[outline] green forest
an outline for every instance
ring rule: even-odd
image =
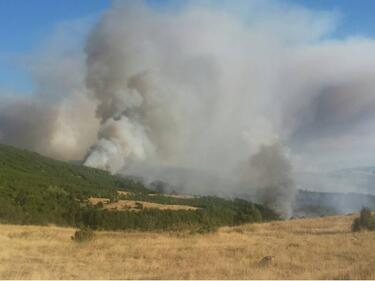
[[[104,171],[52,159],[42,156],[37,153],[5,145],[0,145],[0,223],[17,224],[33,224],[42,225],[53,224],[62,226],[85,227],[97,230],[122,230],[126,229],[147,230],[174,230],[187,229],[201,231],[208,231],[220,226],[274,220],[278,219],[277,215],[269,209],[257,204],[238,199],[232,200],[209,196],[189,198],[176,198],[164,196],[160,193],[147,189],[142,183],[131,178],[110,175]],[[87,202],[90,197],[109,198],[112,202],[121,199],[147,201],[162,204],[189,205],[199,208],[196,210],[175,210],[143,209],[136,212],[129,210],[107,210],[98,205],[92,205]],[[121,195],[116,191],[124,191],[131,192],[127,195]],[[152,192],[154,196],[149,196]]]

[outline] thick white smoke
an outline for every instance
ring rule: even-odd
[[[304,38],[298,28],[290,30],[290,26],[278,27],[285,18],[263,22],[264,18],[254,19],[256,23],[248,24],[221,10],[191,5],[173,15],[156,12],[143,5],[118,2],[103,17],[90,35],[86,48],[87,58],[87,74],[86,81],[89,91],[99,102],[96,114],[102,123],[97,142],[92,148],[85,161],[86,165],[116,172],[125,168],[125,173],[131,171],[149,177],[142,169],[137,171],[136,166],[142,166],[139,162],[158,166],[162,165],[213,172],[236,182],[235,170],[241,161],[254,154],[247,172],[253,175],[253,179],[239,184],[264,191],[259,193],[259,200],[275,208],[286,216],[290,215],[294,194],[294,185],[291,179],[291,164],[282,155],[281,147],[263,146],[282,136],[283,104],[275,102],[280,94],[280,74],[285,54],[299,44],[308,42],[312,38]],[[322,18],[302,20],[293,14],[289,20],[302,24],[309,23],[315,32],[325,25],[326,19]],[[273,27],[279,29],[285,36],[275,35]],[[210,189],[215,188],[222,193],[222,186],[204,186]],[[162,170],[157,177],[165,177],[166,170]],[[266,156],[266,162],[255,160]]]
[[[140,1],[115,1],[112,8],[105,12],[88,37],[83,54],[77,60],[80,72],[72,71],[57,72],[57,84],[52,86],[42,78],[38,82],[42,89],[48,88],[51,92],[34,96],[30,102],[26,100],[8,102],[0,108],[0,136],[2,141],[28,147],[59,158],[78,158],[85,154],[85,165],[110,171],[164,179],[215,194],[256,190],[258,199],[276,209],[285,216],[289,216],[294,197],[293,169],[299,171],[309,171],[353,165],[353,161],[363,164],[372,162],[364,151],[374,149],[375,134],[369,132],[373,127],[375,96],[373,90],[375,86],[375,42],[369,39],[353,38],[342,40],[327,39],[335,26],[336,14],[316,12],[274,1],[204,2],[189,2],[175,10],[157,10]],[[215,175],[221,182],[202,180],[191,171]],[[57,88],[67,89],[63,99],[49,99]],[[176,168],[184,175],[179,178]]]

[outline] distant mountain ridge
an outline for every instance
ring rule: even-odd
[[[327,172],[314,172],[296,173],[296,182],[300,189],[305,189],[313,191],[332,192],[373,194],[375,196],[375,167],[371,166],[367,167],[360,167],[343,169]]]
[[[294,209],[294,216],[299,217],[311,217],[329,215],[349,214],[359,212],[364,207],[366,207],[375,210],[375,196],[373,195],[356,193],[344,193],[322,192],[318,192],[299,190],[296,197]]]

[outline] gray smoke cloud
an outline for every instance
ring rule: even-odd
[[[296,192],[294,181],[292,177],[292,166],[283,148],[279,143],[276,143],[271,145],[263,145],[258,152],[253,155],[246,164],[241,167],[241,174],[242,184],[245,186],[251,186],[254,190],[256,199],[272,209],[278,212],[282,217],[287,218],[291,217],[293,213],[293,208]]]
[[[53,113],[54,109],[53,107],[45,107],[39,103],[35,103],[31,100],[20,99],[22,100],[15,100],[7,102],[6,107],[1,108],[0,115],[1,139],[6,143],[10,143],[18,146],[31,148],[39,150],[46,146],[46,142],[50,137],[51,126],[56,122],[56,115]],[[45,136],[45,141],[40,139],[41,134]]]
[[[366,152],[375,148],[374,119],[375,89],[375,41],[365,38],[329,39],[338,21],[335,13],[313,11],[293,5],[281,5],[279,1],[189,2],[175,9],[155,9],[140,1],[114,1],[112,7],[104,13],[89,34],[83,48],[72,52],[53,52],[40,62],[34,62],[32,71],[37,79],[37,93],[31,97],[7,100],[0,107],[0,141],[26,147],[60,159],[84,159],[85,165],[119,173],[142,176],[148,180],[161,179],[183,187],[186,192],[231,195],[254,191],[258,200],[272,207],[285,217],[290,217],[295,193],[294,175],[372,163],[375,159]],[[298,179],[298,185],[304,186],[303,177]]]
[[[98,104],[88,96],[84,81],[85,75],[85,59],[82,49],[78,47],[87,24],[85,20],[74,22],[62,23],[55,28],[53,34],[47,38],[34,52],[19,59],[25,69],[30,71],[31,76],[35,85],[33,94],[26,93],[13,95],[2,95],[0,105],[0,142],[30,149],[51,157],[64,160],[80,160],[86,155],[89,148],[96,140],[99,124],[93,112]]]

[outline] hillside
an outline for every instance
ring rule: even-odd
[[[95,229],[121,230],[126,229],[151,230],[174,230],[187,229],[201,231],[208,231],[222,225],[235,225],[243,223],[264,221],[277,219],[277,215],[270,210],[260,205],[243,200],[228,200],[212,196],[198,197],[169,196],[148,189],[141,183],[133,179],[113,176],[103,171],[50,159],[35,153],[0,144],[0,223],[27,224],[52,224],[77,227],[86,226]],[[106,203],[93,204],[93,198],[102,198]],[[168,205],[173,207],[165,207],[159,205]]]
[[[375,233],[365,231],[353,234],[350,229],[354,216],[341,216],[310,219],[303,219],[237,226],[220,228],[217,232],[206,235],[168,232],[97,232],[94,240],[82,243],[78,243],[70,239],[75,230],[71,228],[28,226],[0,225],[0,279],[217,279],[375,279]],[[265,256],[271,256],[271,262],[261,262]]]

